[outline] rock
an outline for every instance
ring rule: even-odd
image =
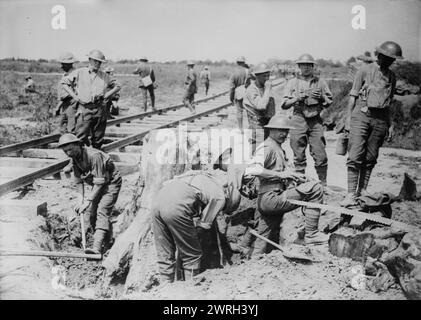
[[[401,287],[408,299],[412,299],[421,300],[421,230],[417,230],[406,234],[402,239],[397,249],[387,255],[382,259],[389,270],[399,281]]]
[[[398,199],[403,200],[416,201],[417,199],[417,190],[415,182],[411,179],[407,173],[404,174],[404,179],[400,192],[398,196]]]

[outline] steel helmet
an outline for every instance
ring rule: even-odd
[[[114,72],[114,68],[110,67],[106,67],[104,70],[104,72],[109,73],[110,72]]]
[[[266,63],[260,63],[255,67],[254,66],[253,71],[252,73],[256,75],[257,74],[269,73],[272,71]]]
[[[76,60],[73,54],[69,52],[63,52],[60,56],[58,62],[65,64],[72,64],[78,62],[77,58]]]
[[[396,59],[403,59],[401,47],[396,43],[392,41],[386,41],[376,48],[376,52],[380,53],[391,58]]]
[[[207,70],[210,68],[207,66],[205,66],[204,69]]]
[[[371,56],[370,52],[366,51],[363,55],[359,55],[357,58],[358,60],[366,62],[373,62],[376,60],[372,57]]]
[[[237,58],[236,61],[236,62],[240,62],[245,63],[246,61],[246,60],[244,56],[241,56]]]
[[[29,79],[33,79],[32,78],[31,76],[27,76],[26,75],[25,80]]]
[[[99,61],[104,62],[106,62],[106,60],[105,56],[100,50],[94,49],[89,52],[88,57],[89,58]]]
[[[293,120],[291,116],[278,115],[274,115],[270,120],[268,124],[264,126],[265,128],[274,129],[297,129],[297,127]]]
[[[190,59],[187,63],[187,66],[191,65],[195,65],[195,63],[191,60]]]
[[[138,60],[147,62],[148,60],[149,59],[145,56],[143,56]]]
[[[61,136],[58,143],[58,147],[60,148],[66,145],[73,143],[81,143],[81,140],[77,138],[74,134],[66,133]]]
[[[296,61],[297,64],[311,64],[315,65],[316,63],[313,57],[309,54],[302,54]]]

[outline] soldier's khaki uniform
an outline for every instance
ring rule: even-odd
[[[269,97],[269,99],[265,99],[263,95],[265,90],[264,87],[261,88],[257,86],[255,81],[251,81],[250,85],[247,87],[245,95],[243,101],[243,108],[246,110],[249,124],[249,127],[252,131],[252,136],[251,141],[253,152],[257,145],[264,141],[268,135],[268,131],[263,128],[268,123],[270,119],[275,113],[275,103],[273,97]],[[256,106],[261,106],[259,105],[264,105],[265,109],[259,108]]]
[[[60,111],[60,129],[61,133],[70,133],[75,134],[76,128],[76,121],[77,103],[69,94],[63,87],[64,78],[74,71],[73,67],[72,69],[64,73],[61,79],[58,84],[57,92],[60,106],[59,105]]]
[[[301,200],[319,203],[323,203],[323,188],[321,184],[317,182],[311,182],[303,183],[296,187],[289,187],[284,181],[277,180],[275,181],[259,178],[259,187],[257,203],[260,216],[257,228],[257,232],[261,235],[277,243],[279,242],[280,225],[284,214],[299,207],[290,203],[289,199]],[[279,144],[269,136],[266,140],[257,147],[255,155],[249,165],[258,164],[266,169],[282,172],[287,168],[287,161],[285,152]],[[257,238],[255,242],[253,254],[258,254],[267,253],[271,246],[263,240]],[[306,209],[305,212],[306,220],[310,221],[313,228],[315,223],[317,229],[318,220],[320,215],[320,210]]]
[[[209,94],[208,93],[209,88],[210,84],[210,71],[208,70],[202,70],[200,74],[200,79],[203,86],[204,84],[205,88],[205,95]]]
[[[202,251],[197,233],[196,225],[209,230],[219,212],[230,213],[238,207],[240,199],[239,187],[236,178],[232,179],[230,175],[220,170],[211,171],[191,171],[166,182],[153,200],[152,209],[153,218],[152,223],[159,268],[161,275],[169,279],[174,278],[176,259],[175,254],[177,249],[184,269],[192,271],[199,270]]]
[[[249,70],[244,67],[238,67],[238,70],[231,75],[230,80],[230,87],[229,89],[230,101],[234,103],[236,107],[236,116],[242,130],[243,108],[243,101],[246,89],[249,85],[251,80],[250,81]]]
[[[392,70],[388,70],[384,75],[380,70],[378,63],[371,63],[363,66],[357,71],[350,94],[357,98],[356,104],[351,117],[349,143],[347,166],[355,170],[360,171],[360,180],[364,180],[365,175],[370,176],[367,172],[371,172],[377,162],[379,150],[388,134],[388,129],[390,125],[390,106],[393,96],[396,84],[396,77]],[[368,185],[368,177],[366,182]],[[352,189],[356,189],[353,185]]]
[[[317,89],[321,90],[321,100],[317,100],[309,97],[302,102],[296,103],[293,107],[293,117],[298,129],[290,129],[290,141],[291,147],[294,153],[294,163],[297,172],[304,173],[307,165],[306,158],[306,149],[309,144],[310,148],[310,153],[314,160],[317,173],[322,183],[326,183],[328,160],[325,149],[326,143],[324,136],[323,122],[320,116],[321,111],[332,103],[332,94],[325,80],[315,77],[307,80],[300,76],[290,80],[287,84],[284,92],[284,99],[281,103],[281,107],[285,100],[296,97],[301,94],[306,94],[310,96],[312,90]]]
[[[197,73],[193,70],[195,69],[191,69],[187,72],[184,83],[185,89],[185,90],[183,98],[183,102],[187,108],[191,111],[195,111],[194,104],[194,97],[197,92]]]
[[[150,65],[146,63],[141,63],[136,69],[133,73],[139,74],[140,78],[146,78],[144,77],[150,76],[152,82],[153,83],[147,86],[146,87],[140,79],[139,87],[141,91],[144,111],[147,111],[147,97],[148,91],[151,101],[151,105],[152,109],[155,109],[155,97],[154,90],[155,76],[154,71]]]
[[[94,72],[88,67],[84,67],[75,70],[63,78],[61,83],[66,86],[72,87],[83,103],[78,105],[76,115],[76,135],[85,145],[91,145],[95,148],[101,148],[106,128],[106,124],[108,116],[106,101],[94,101],[94,97],[99,94],[104,94],[111,89],[115,87],[120,87],[116,80],[106,73],[101,70]],[[91,135],[91,141],[88,140]]]
[[[82,147],[82,159],[73,159],[73,168],[76,183],[86,183],[90,185],[101,185],[102,189],[96,198],[92,200],[90,211],[85,213],[85,221],[92,226],[95,230],[100,229],[106,231],[110,231],[110,223],[109,219],[113,208],[117,200],[122,184],[122,178],[115,166],[109,155],[99,150],[88,147]]]

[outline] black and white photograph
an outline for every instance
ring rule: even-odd
[[[151,318],[203,318],[207,317],[270,318],[262,303],[296,300],[421,300],[421,1],[417,0],[94,0],[0,0],[0,300],[159,300],[159,305],[143,305],[157,314]]]

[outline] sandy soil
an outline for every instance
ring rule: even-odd
[[[360,265],[358,262],[332,256],[325,247],[319,246],[312,249],[312,254],[321,261],[308,265],[287,260],[277,251],[245,261],[234,255],[232,265],[227,265],[223,268],[206,270],[194,281],[173,284],[165,287],[157,286],[147,292],[115,297],[131,299],[380,299],[405,299],[397,284],[386,292],[375,293],[367,290],[356,290],[351,287],[350,280]],[[13,192],[3,198],[23,197],[22,199],[48,201],[48,218],[5,212],[0,214],[0,247],[15,249],[34,249],[57,250],[81,252],[74,229],[77,224],[73,210],[76,200],[76,191],[72,186],[71,180],[62,175],[63,180],[55,180],[51,178],[38,180],[33,184],[33,188],[24,192]],[[69,299],[94,298],[94,291],[101,281],[102,271],[100,263],[85,261],[81,259],[52,259],[32,257],[1,257],[0,262],[0,299]],[[398,194],[403,180],[403,176],[406,171],[416,182],[418,190],[421,190],[421,178],[419,171],[421,152],[383,148],[369,186],[371,191],[382,191]],[[326,134],[328,143],[327,150],[329,158],[328,184],[334,189],[340,191],[328,197],[329,204],[338,203],[346,193],[346,176],[345,157],[334,154],[335,144],[335,136],[330,132]],[[398,220],[421,226],[421,215],[419,202],[402,202],[393,204],[393,216]],[[124,176],[122,190],[116,206],[117,211],[122,210],[130,198],[137,174]],[[53,289],[51,282],[53,278],[52,267],[57,264],[65,267],[67,279],[65,291]],[[284,218],[286,230],[294,230],[300,222],[300,213],[292,212]],[[315,177],[311,156],[309,156],[308,175]],[[284,145],[291,160],[292,153],[287,143]],[[286,242],[291,241],[291,233],[284,233]]]

